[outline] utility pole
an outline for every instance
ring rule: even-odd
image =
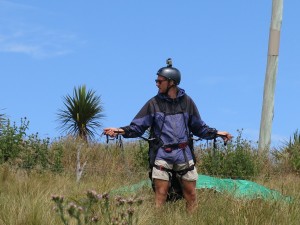
[[[269,37],[268,56],[264,87],[263,102],[261,118],[259,140],[259,148],[258,150],[260,154],[267,155],[270,148],[271,141],[271,137],[272,123],[274,115],[274,96],[276,81],[276,77],[278,65],[279,46],[280,40],[280,32],[282,20],[283,0],[272,0],[272,14],[270,30]]]

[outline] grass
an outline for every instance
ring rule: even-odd
[[[65,171],[60,174],[45,171],[21,170],[5,164],[0,166],[0,225],[56,225],[63,224],[54,209],[55,204],[51,199],[51,194],[62,195],[65,199],[74,200],[83,198],[87,190],[95,190],[99,193],[107,192],[124,186],[133,184],[148,178],[147,170],[133,167],[134,142],[126,145],[124,155],[120,154],[120,150],[112,145],[107,150],[105,146],[94,145],[84,148],[82,162],[87,161],[87,165],[80,183],[76,183],[76,143],[66,142],[65,147],[68,151],[64,158]],[[248,200],[236,199],[229,195],[217,193],[211,190],[199,190],[197,199],[199,207],[193,214],[187,214],[185,210],[185,201],[180,201],[173,203],[168,203],[161,209],[154,208],[154,195],[151,189],[145,189],[138,191],[136,195],[145,199],[143,203],[134,211],[134,218],[137,219],[137,224],[146,225],[156,225],[215,224],[257,224],[261,225],[268,224],[299,224],[300,218],[300,177],[295,174],[276,173],[266,176],[262,175],[254,179],[258,183],[292,197],[295,200],[291,203],[276,201],[267,201],[260,199]],[[74,220],[71,224],[76,224]]]

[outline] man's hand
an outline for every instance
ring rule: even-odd
[[[124,130],[119,128],[104,128],[103,133],[103,134],[107,135],[111,137],[114,137],[118,135],[119,134],[123,135],[124,134],[125,134]]]
[[[232,135],[229,133],[225,131],[218,131],[217,134],[219,136],[223,139],[225,143],[226,143],[232,139]]]

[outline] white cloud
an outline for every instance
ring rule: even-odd
[[[32,54],[36,54],[39,50],[39,48],[35,46],[24,45],[20,44],[11,44],[9,45],[10,44],[6,45],[3,49],[4,51],[11,52],[21,53]]]
[[[68,54],[72,51],[72,43],[76,42],[76,38],[72,35],[65,35],[58,32],[51,32],[51,34],[47,31],[25,31],[20,30],[10,34],[1,34],[0,39],[0,51],[2,52],[15,53],[19,53],[28,55],[35,58],[41,58],[58,56]]]
[[[34,9],[34,7],[28,5],[17,3],[16,3],[10,1],[4,0],[0,0],[0,8],[3,10],[9,10],[18,9],[23,10]]]
[[[77,46],[79,43],[78,37],[71,32],[53,29],[43,24],[37,24],[42,22],[38,19],[41,17],[29,16],[35,12],[38,16],[39,12],[39,9],[22,4],[18,4],[7,1],[0,0],[0,18],[0,52],[3,52],[15,54],[25,54],[31,57],[38,58],[42,58],[59,56],[69,54],[73,52],[73,48]],[[43,12],[41,16],[45,17],[45,12]]]

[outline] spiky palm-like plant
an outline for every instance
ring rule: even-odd
[[[60,128],[62,131],[72,135],[78,136],[84,140],[93,139],[97,133],[96,129],[102,126],[99,120],[105,116],[102,113],[103,109],[100,96],[96,95],[95,91],[91,90],[86,90],[86,86],[84,85],[77,87],[79,88],[74,87],[73,96],[68,95],[64,97],[64,103],[65,109],[59,109],[58,116],[58,120],[61,124],[60,123]]]

